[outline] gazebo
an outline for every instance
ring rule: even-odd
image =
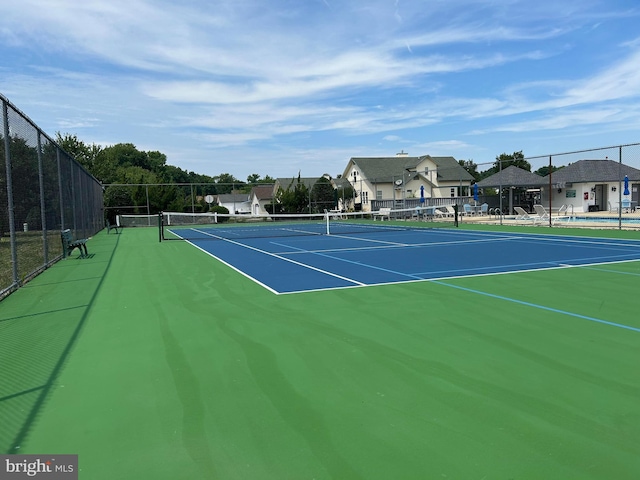
[[[513,210],[513,192],[515,188],[534,188],[543,186],[545,181],[541,176],[513,165],[512,165],[499,172],[478,182],[477,184],[479,188],[498,188],[502,199],[502,192],[504,188],[509,188],[509,211]]]

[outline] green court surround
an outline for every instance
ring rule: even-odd
[[[5,453],[79,453],[80,479],[573,479],[636,479],[640,470],[640,332],[589,321],[587,317],[639,328],[640,262],[308,293],[277,296],[184,242],[158,242],[157,228],[132,228],[109,236],[104,230],[88,242],[90,258],[62,260],[0,303],[0,452]],[[639,238],[638,232],[580,231],[584,234]],[[548,233],[576,233],[567,229],[552,229]],[[462,228],[498,228],[466,225]]]

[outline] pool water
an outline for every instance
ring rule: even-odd
[[[568,221],[569,223],[576,222],[593,222],[602,223],[619,224],[619,217],[600,217],[574,216],[567,220],[560,220],[563,221]],[[629,224],[640,224],[640,218],[628,218],[622,217],[622,223]]]

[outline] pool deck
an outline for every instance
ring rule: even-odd
[[[558,216],[554,213],[551,217],[551,222],[552,226],[557,227],[567,226],[585,228],[599,228],[603,229],[616,228],[640,230],[640,210],[631,213],[603,211],[595,212],[576,212],[572,215],[562,215]],[[530,225],[549,226],[549,220],[537,221],[529,220],[523,220],[514,215],[509,215],[500,217],[495,215],[486,215],[484,216],[465,216],[461,217],[461,223],[468,223],[504,224],[513,225]],[[531,214],[532,218],[536,214]]]

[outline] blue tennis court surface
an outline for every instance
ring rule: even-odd
[[[503,233],[448,229],[415,228],[339,235],[280,236],[263,238],[220,238],[215,230],[200,227],[189,232],[190,243],[277,294],[451,278],[567,267],[636,260],[640,259],[640,241],[549,235]]]

